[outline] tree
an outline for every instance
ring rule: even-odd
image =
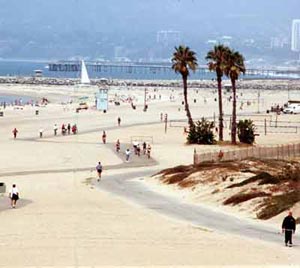
[[[215,142],[214,133],[213,128],[214,130],[214,123],[209,121],[202,118],[201,121],[198,120],[195,125],[191,128],[190,128],[187,140],[189,144],[214,144]]]
[[[216,72],[218,87],[218,91],[219,113],[219,141],[223,141],[223,115],[222,94],[222,78],[226,64],[226,56],[230,51],[230,49],[226,46],[219,44],[221,45],[218,45],[214,46],[213,50],[211,50],[207,53],[206,60],[209,61],[208,66],[208,67],[210,71],[214,71]]]
[[[255,140],[255,125],[254,125],[252,120],[248,119],[250,120],[244,119],[246,120],[239,120],[238,124],[237,125],[238,133],[238,137],[240,141],[240,142],[248,144],[253,144]]]
[[[232,122],[231,133],[231,142],[232,144],[236,144],[237,123],[236,120],[236,80],[238,80],[240,74],[243,73],[243,75],[246,71],[244,63],[244,58],[239,52],[231,50],[230,53],[227,54],[226,59],[225,74],[230,78],[232,86],[233,98]]]
[[[194,124],[189,107],[187,96],[187,81],[189,74],[189,69],[195,71],[198,65],[197,62],[196,53],[192,51],[189,47],[186,47],[182,45],[178,46],[180,47],[175,47],[175,52],[173,53],[172,64],[172,68],[176,73],[180,73],[182,77],[183,83],[183,89],[186,114],[188,119],[188,122],[191,129],[194,125]]]

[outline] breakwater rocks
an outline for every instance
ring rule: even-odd
[[[90,81],[92,85],[96,85],[100,87],[109,86],[118,86],[123,88],[138,87],[151,87],[178,88],[182,87],[182,80],[121,80],[113,79],[115,80],[105,79],[94,79]],[[242,80],[238,81],[237,86],[238,89],[284,90],[300,90],[300,80],[279,80],[271,79],[269,80]],[[80,79],[54,78],[50,78],[42,77],[44,78],[26,77],[0,77],[0,84],[11,84],[44,85],[50,86],[53,85],[71,86],[80,84]],[[209,80],[191,80],[187,82],[189,88],[210,89],[217,89],[217,82]],[[230,82],[227,80],[223,82],[223,87],[226,86],[230,89]]]

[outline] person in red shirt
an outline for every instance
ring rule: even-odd
[[[14,139],[16,139],[18,131],[15,127],[12,132],[14,137]]]

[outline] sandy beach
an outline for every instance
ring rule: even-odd
[[[143,112],[145,87],[108,86],[110,104],[106,113],[94,109],[94,97],[97,87],[0,84],[0,95],[28,96],[40,100],[45,97],[51,102],[47,105],[38,107],[27,105],[21,108],[8,105],[0,119],[0,181],[5,183],[8,191],[13,183],[17,184],[21,196],[16,209],[11,209],[7,192],[0,197],[0,267],[47,267],[148,266],[253,265],[257,266],[296,265],[300,263],[298,231],[295,236],[295,248],[284,248],[283,236],[278,233],[278,244],[204,227],[160,213],[154,200],[155,209],[150,209],[116,192],[111,192],[100,184],[107,185],[131,172],[154,172],[178,165],[192,165],[194,149],[202,152],[219,151],[221,145],[186,145],[183,130],[186,117],[183,105],[182,89],[169,87],[147,87],[147,111]],[[264,134],[263,126],[258,128],[260,134],[256,139],[256,145],[281,144],[299,142],[300,115],[265,113],[274,104],[283,105],[289,98],[299,100],[299,90],[267,90],[243,89],[242,83],[238,92],[238,115],[242,118],[252,118],[258,125],[265,119],[295,127],[288,132],[282,132],[283,127]],[[211,88],[194,88],[189,91],[189,101],[192,114],[195,119],[203,117],[217,120],[218,111],[216,90]],[[172,196],[182,203],[193,202],[193,198],[184,198],[175,190],[162,185],[154,179],[136,175],[127,179],[129,184],[142,177],[141,186],[145,192],[152,191],[164,196]],[[125,148],[131,148],[134,140],[150,142],[152,147],[150,160],[144,154],[139,157],[132,153],[130,161],[125,163]],[[287,213],[283,213],[263,223],[257,220],[255,224],[265,224],[280,231],[282,218]],[[79,130],[76,135],[61,135],[59,127],[63,124],[76,124]],[[224,113],[230,115],[232,103],[228,99],[230,93],[224,92]],[[227,208],[227,214],[235,214],[246,220],[251,217],[249,213]],[[102,181],[98,183],[95,168],[99,160],[104,168]],[[90,109],[75,112],[83,97]],[[225,139],[229,140],[229,115],[225,118]],[[223,209],[215,202],[201,200],[212,208]],[[121,153],[114,152],[117,138],[121,143]],[[101,137],[103,131],[107,132],[107,143],[103,145]],[[13,139],[12,131],[15,126],[18,130],[17,140]],[[167,129],[160,115],[168,115]],[[54,137],[53,130],[54,123],[58,125],[58,135]],[[128,102],[129,97],[136,106],[135,111]],[[44,136],[39,139],[39,131],[42,127]],[[121,117],[121,127],[117,123],[117,117]],[[117,99],[121,105],[113,104]],[[256,81],[257,84],[266,82]]]

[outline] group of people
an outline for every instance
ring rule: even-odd
[[[144,154],[145,156],[146,154],[149,159],[151,154],[151,149],[152,149],[150,144],[146,145],[148,144],[144,141],[142,145],[143,154]],[[140,156],[141,154],[141,148],[139,142],[135,141],[133,143],[133,147],[135,155],[136,155]]]
[[[70,123],[67,124],[67,125],[63,123],[61,127],[61,131],[62,135],[66,135],[66,134],[70,135],[72,130],[73,135],[74,134],[76,134],[78,130],[76,124],[73,124],[72,127]],[[57,131],[58,129],[56,124],[55,123],[53,130],[54,128],[54,133],[55,137],[57,135]]]
[[[72,134],[77,134],[78,130],[77,125],[75,124],[71,125],[69,122],[67,125],[63,123],[61,127],[61,133],[62,135],[66,135],[66,134],[70,135],[72,131]],[[17,128],[12,129],[13,137],[15,140],[17,137],[18,132],[19,132]],[[54,124],[53,128],[54,134],[54,136],[57,136],[58,132],[58,128],[57,124]],[[39,130],[39,137],[41,138],[43,137],[44,129],[41,127]]]

